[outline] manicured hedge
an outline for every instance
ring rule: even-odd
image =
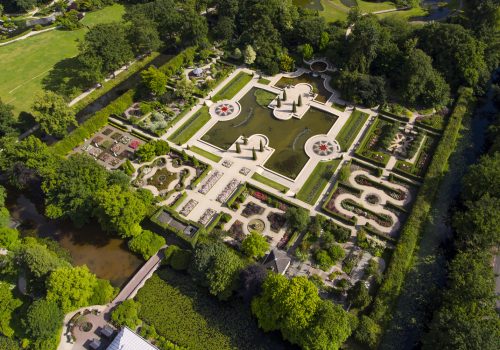
[[[200,234],[205,232],[205,228],[198,223],[186,219],[182,217],[175,211],[170,208],[166,207],[161,207],[157,212],[150,217],[150,221],[158,226],[164,230],[162,233],[172,233],[193,247],[195,246],[198,238]],[[158,216],[164,211],[169,213],[172,217],[185,224],[193,226],[198,228],[198,230],[191,238],[182,232],[167,224],[158,221]]]
[[[476,100],[473,95],[472,90],[467,88],[462,88],[452,114],[434,155],[414,204],[413,209],[402,231],[384,280],[375,299],[370,317],[384,329],[392,314],[393,309],[401,290],[407,272],[410,266],[418,240],[438,190],[440,182],[445,173],[449,157],[455,149],[457,140],[464,116],[473,112]],[[381,335],[377,341],[380,342]]]
[[[65,155],[79,145],[86,139],[91,137],[96,132],[105,126],[108,122],[109,116],[122,114],[133,102],[134,90],[129,90],[105,107],[81,124],[62,140],[54,144],[52,147],[53,152],[59,155]]]

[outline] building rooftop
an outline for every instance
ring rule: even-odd
[[[277,273],[284,275],[290,265],[291,260],[285,252],[274,248],[272,250],[266,258],[264,262],[265,267],[272,270]]]
[[[154,346],[147,341],[143,338],[131,330],[127,327],[123,327],[114,339],[112,343],[107,347],[107,350],[160,350],[155,346]]]

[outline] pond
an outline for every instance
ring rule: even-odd
[[[134,273],[144,262],[128,250],[124,240],[117,238],[110,238],[108,234],[102,230],[96,222],[77,229],[69,220],[51,220],[42,215],[43,211],[41,197],[36,196],[30,197],[10,189],[6,203],[13,219],[21,223],[18,228],[23,235],[28,236],[50,237],[58,241],[62,247],[69,251],[75,265],[87,265],[91,271],[101,278],[109,280],[114,287],[121,287]]]
[[[240,115],[230,121],[220,121],[211,128],[201,139],[227,151],[240,135],[244,135],[248,137],[255,134],[265,134],[269,139],[269,146],[276,150],[265,164],[267,168],[292,178],[296,177],[309,159],[304,150],[305,141],[314,135],[327,133],[336,121],[337,116],[312,108],[300,119],[293,118],[285,121],[276,119],[273,115],[272,110],[258,104],[255,95],[256,88],[252,88],[239,102],[242,108]]]
[[[321,3],[321,0],[293,0],[293,4],[299,7],[305,8],[307,9],[319,11],[323,11],[324,9]]]

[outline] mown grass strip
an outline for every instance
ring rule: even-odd
[[[359,133],[362,127],[368,118],[369,115],[360,111],[355,110],[351,115],[344,126],[343,126],[336,139],[341,147],[342,151],[346,151],[352,144],[355,138]]]
[[[331,161],[325,162],[319,162],[304,184],[301,189],[297,194],[297,198],[302,201],[311,205],[314,205],[317,201],[328,182],[339,165],[343,159],[336,159]]]
[[[253,76],[249,74],[244,72],[240,72],[226,85],[215,95],[213,96],[212,101],[216,102],[217,101],[230,99],[234,97],[248,82],[250,82]]]
[[[200,155],[217,163],[223,158],[200,148],[196,146],[191,146],[190,149],[191,151]]]
[[[264,184],[277,190],[282,192],[286,192],[290,189],[289,188],[276,182],[261,175],[257,173],[252,174],[252,179],[253,179]]]
[[[209,112],[208,107],[204,106],[199,110],[187,121],[183,124],[169,137],[168,140],[177,144],[182,144],[186,142],[211,119]]]

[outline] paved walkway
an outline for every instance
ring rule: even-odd
[[[37,31],[33,30],[30,32],[24,35],[11,40],[6,42],[0,43],[0,47],[3,46],[22,40],[26,39],[33,36],[40,34],[57,29],[57,27],[52,27],[50,28],[49,28]]]

